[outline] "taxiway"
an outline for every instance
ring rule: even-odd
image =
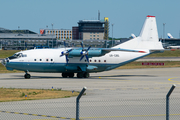
[[[31,73],[31,79],[24,79],[24,73],[14,73],[0,74],[0,87],[10,88],[26,88],[43,89],[60,88],[63,90],[80,91],[85,85],[87,88],[86,95],[81,98],[82,103],[81,104],[82,110],[79,116],[83,119],[102,119],[120,119],[121,117],[126,115],[126,119],[130,120],[131,119],[146,119],[142,116],[143,112],[135,109],[139,109],[135,101],[139,101],[139,107],[145,100],[153,99],[152,104],[154,104],[150,106],[144,103],[142,107],[150,109],[152,108],[152,112],[150,116],[149,116],[144,113],[147,117],[152,117],[157,120],[165,118],[164,113],[165,109],[162,110],[164,100],[167,93],[173,84],[177,85],[171,97],[178,97],[180,93],[180,73],[179,75],[180,68],[150,68],[148,69],[118,69],[110,71],[99,73],[93,73],[90,78],[86,79],[70,78],[62,78],[60,74],[56,73]],[[31,119],[40,119],[49,118],[44,115],[55,116],[61,116],[67,118],[75,118],[75,103],[76,97],[72,97],[70,98],[55,99],[43,100],[25,101],[15,102],[6,102],[0,103],[1,106],[0,111],[8,111],[22,113],[31,114],[27,116],[22,114],[4,113],[0,113],[2,118]],[[124,113],[120,114],[114,111],[122,111],[119,106],[123,106],[129,103],[131,107],[131,113]],[[107,106],[108,110],[104,112],[102,111],[106,108],[103,106]],[[33,116],[32,114],[39,115],[40,116]],[[105,112],[111,113],[113,113],[109,115]],[[66,114],[69,112],[71,114]],[[125,103],[122,101],[125,100]],[[136,116],[141,115],[138,117]]]

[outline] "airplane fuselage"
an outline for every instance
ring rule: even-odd
[[[146,51],[146,53],[123,52],[121,51],[113,51],[108,53],[103,56],[99,57],[95,57],[89,58],[89,64],[85,58],[80,61],[78,57],[71,57],[68,59],[68,63],[66,63],[66,61],[65,56],[60,57],[60,53],[66,49],[63,48],[59,48],[61,49],[37,49],[19,52],[21,56],[12,59],[10,58],[6,64],[6,68],[9,70],[13,70],[14,69],[23,71],[36,72],[55,72],[59,73],[66,72],[70,72],[77,73],[81,71],[82,70],[78,70],[78,66],[82,69],[86,69],[83,71],[86,71],[90,73],[95,72],[100,72],[110,70],[116,68],[120,66],[128,63],[145,56],[149,54],[149,51]]]

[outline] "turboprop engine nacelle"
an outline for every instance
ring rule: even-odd
[[[102,50],[98,49],[97,50],[95,49],[93,50],[89,50],[88,53],[88,57],[92,57],[90,56],[94,57],[101,56],[105,54],[106,53],[103,54]],[[81,54],[82,50],[73,50],[69,53],[69,57],[79,57],[83,54]]]

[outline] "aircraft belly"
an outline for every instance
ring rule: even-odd
[[[21,64],[18,62],[10,62],[6,64],[6,69],[9,70],[13,70],[14,69],[22,71],[24,70],[24,66],[23,66],[21,62]]]
[[[64,68],[65,64],[61,63],[27,63],[25,66],[25,67],[28,71],[35,72],[64,72],[65,70],[65,66]]]
[[[12,62],[8,64],[5,66],[11,68],[22,71],[37,72],[64,72],[65,70],[65,63],[39,63],[27,62],[21,63],[23,62]]]

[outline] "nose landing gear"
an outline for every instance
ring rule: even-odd
[[[24,78],[26,79],[30,79],[31,77],[31,75],[26,72],[25,73]]]

